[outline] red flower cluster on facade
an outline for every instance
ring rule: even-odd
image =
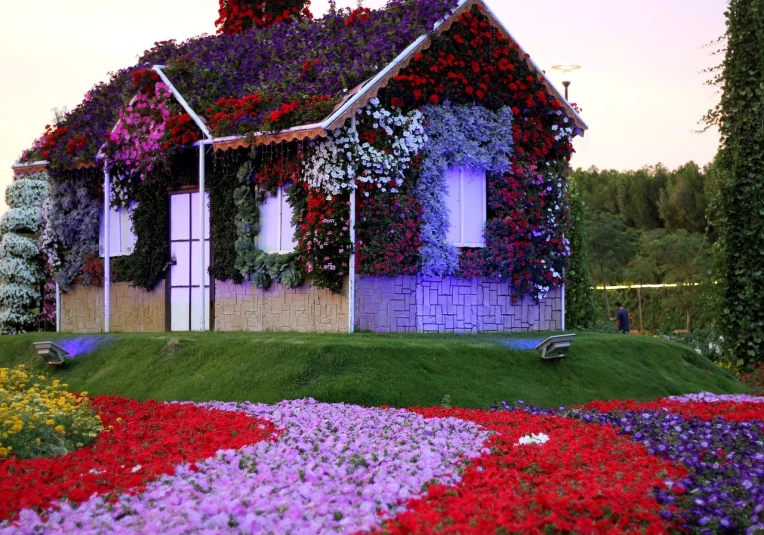
[[[44,134],[41,137],[35,144],[35,149],[39,149],[43,158],[47,160],[50,158],[50,152],[67,133],[69,131],[69,127],[61,126],[61,127],[53,125],[46,125]],[[69,148],[67,143],[67,153]]]
[[[409,501],[406,505],[406,512],[386,522],[381,532],[397,535],[419,533],[468,534],[505,533],[541,534],[548,533],[635,533],[658,534],[680,529],[678,522],[662,519],[661,513],[668,510],[676,518],[677,507],[660,505],[653,494],[656,489],[666,489],[664,479],[679,480],[687,474],[684,468],[650,455],[645,447],[619,435],[610,427],[594,426],[557,416],[533,416],[520,411],[502,411],[492,412],[463,409],[430,408],[417,411],[427,417],[453,417],[475,422],[496,433],[489,445],[491,453],[476,460],[465,472],[461,483],[454,487],[439,485],[430,486],[426,497]],[[543,433],[551,438],[543,445],[517,446],[520,437]]]
[[[302,100],[297,100],[286,103],[282,103],[279,107],[268,114],[267,120],[263,122],[263,126],[266,130],[273,131],[278,131],[288,127],[293,124],[307,124],[314,121],[322,119],[329,115],[332,109],[339,99],[328,96],[317,96]]]
[[[200,136],[196,125],[192,118],[186,113],[172,115],[168,118],[167,123],[166,132],[168,132],[170,137],[170,141],[164,143],[164,148],[167,149],[172,145],[188,145],[199,140]]]
[[[160,77],[158,73],[152,69],[141,69],[132,73],[132,81],[134,86],[144,93],[153,93],[155,85],[160,79]]]
[[[383,192],[372,184],[359,183],[357,224],[358,228],[357,260],[358,272],[365,276],[380,276],[413,275],[420,271],[419,251],[422,245],[420,237],[419,220],[423,210],[421,203],[408,185],[404,183],[397,193]],[[389,184],[388,190],[396,185]]]
[[[310,0],[220,0],[219,9],[219,17],[215,22],[218,33],[236,34],[254,27],[266,27],[272,25],[298,21],[306,18],[311,19],[312,15],[309,9]]]
[[[345,26],[349,26],[355,23],[361,23],[368,22],[369,18],[370,8],[364,8],[360,7],[353,10],[350,14],[348,18],[344,22]]]
[[[300,219],[298,227],[298,246],[301,253],[300,261],[303,272],[310,276],[314,286],[331,290],[337,292],[341,291],[344,276],[348,274],[349,267],[348,259],[354,247],[350,240],[349,228],[350,206],[346,195],[329,198],[323,191],[310,189],[304,181],[301,185],[307,193],[307,205],[304,216]]]
[[[12,518],[23,508],[45,509],[54,501],[65,499],[72,503],[81,503],[94,494],[139,493],[146,484],[164,474],[172,474],[180,463],[191,463],[211,457],[220,449],[235,449],[267,439],[276,431],[272,424],[252,418],[242,413],[205,409],[189,404],[168,404],[152,401],[143,402],[114,396],[93,398],[92,407],[100,413],[105,429],[112,429],[101,434],[92,445],[58,458],[40,458],[28,460],[8,459],[0,463],[0,485],[3,489],[3,498],[0,502],[0,520]]]
[[[235,125],[243,120],[248,120],[259,119],[265,100],[261,94],[257,93],[240,98],[222,98],[215,102],[213,106],[206,109],[209,119],[210,126],[214,132],[227,132],[231,133],[236,131]]]

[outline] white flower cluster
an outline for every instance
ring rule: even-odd
[[[562,110],[557,110],[556,114],[562,118],[563,124],[562,126],[556,125],[552,125],[551,129],[555,132],[555,140],[558,141],[565,139],[571,140],[574,136],[574,126],[570,122],[569,118],[564,116]]]
[[[34,173],[17,179],[8,186],[6,190],[6,202],[8,206],[23,207],[39,207],[48,195],[49,186],[47,180],[47,174],[43,173]]]
[[[311,187],[322,189],[331,196],[340,194],[343,190],[355,190],[357,181],[375,184],[383,190],[393,183],[391,190],[394,194],[403,183],[405,171],[409,168],[412,160],[421,150],[427,140],[424,130],[422,113],[416,110],[404,115],[399,109],[389,110],[381,107],[378,99],[374,98],[365,109],[359,110],[357,120],[360,127],[373,130],[382,142],[372,144],[367,141],[361,142],[358,131],[350,125],[331,133],[329,138],[315,144],[315,151],[311,159],[306,163],[303,177]]]
[[[538,434],[533,434],[524,436],[518,440],[517,446],[530,445],[538,445],[546,443],[550,437],[542,432]]]
[[[0,241],[0,331],[4,334],[14,334],[24,332],[36,323],[37,314],[33,312],[41,295],[37,289],[44,275],[38,266],[39,248],[35,239],[20,234],[34,235],[41,227],[41,206],[49,192],[48,177],[47,173],[35,173],[18,179],[11,183],[6,190],[6,198],[10,210],[0,218],[0,233],[3,237]]]

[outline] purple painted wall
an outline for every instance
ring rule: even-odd
[[[540,304],[528,298],[513,304],[511,296],[511,287],[508,283],[486,279],[465,280],[447,277],[402,276],[393,278],[357,277],[356,284],[355,322],[357,329],[378,332],[420,332],[463,333],[529,331],[554,331],[562,329],[562,289],[553,290]]]

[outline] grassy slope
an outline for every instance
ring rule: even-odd
[[[322,401],[395,406],[438,405],[447,393],[455,406],[486,407],[497,401],[521,399],[542,406],[570,405],[595,399],[626,398],[645,400],[668,395],[704,391],[721,393],[742,392],[745,388],[728,374],[694,352],[675,343],[644,337],[585,333],[577,336],[566,361],[542,362],[537,352],[509,350],[498,342],[510,336],[392,335],[305,335],[274,333],[168,333],[160,334],[114,334],[94,351],[69,361],[63,369],[47,369],[75,390],[162,400],[248,400],[272,403],[289,398],[313,397]],[[0,367],[24,364],[40,371],[47,368],[33,350],[32,341],[67,339],[74,336],[37,333],[12,337],[0,337]]]

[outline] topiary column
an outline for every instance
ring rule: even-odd
[[[36,325],[38,316],[37,308],[40,297],[39,287],[44,278],[41,263],[40,250],[36,238],[41,226],[41,207],[48,194],[48,174],[43,172],[28,175],[17,179],[9,185],[6,191],[6,202],[10,209],[0,219],[0,300],[0,334],[15,334],[25,332]]]

